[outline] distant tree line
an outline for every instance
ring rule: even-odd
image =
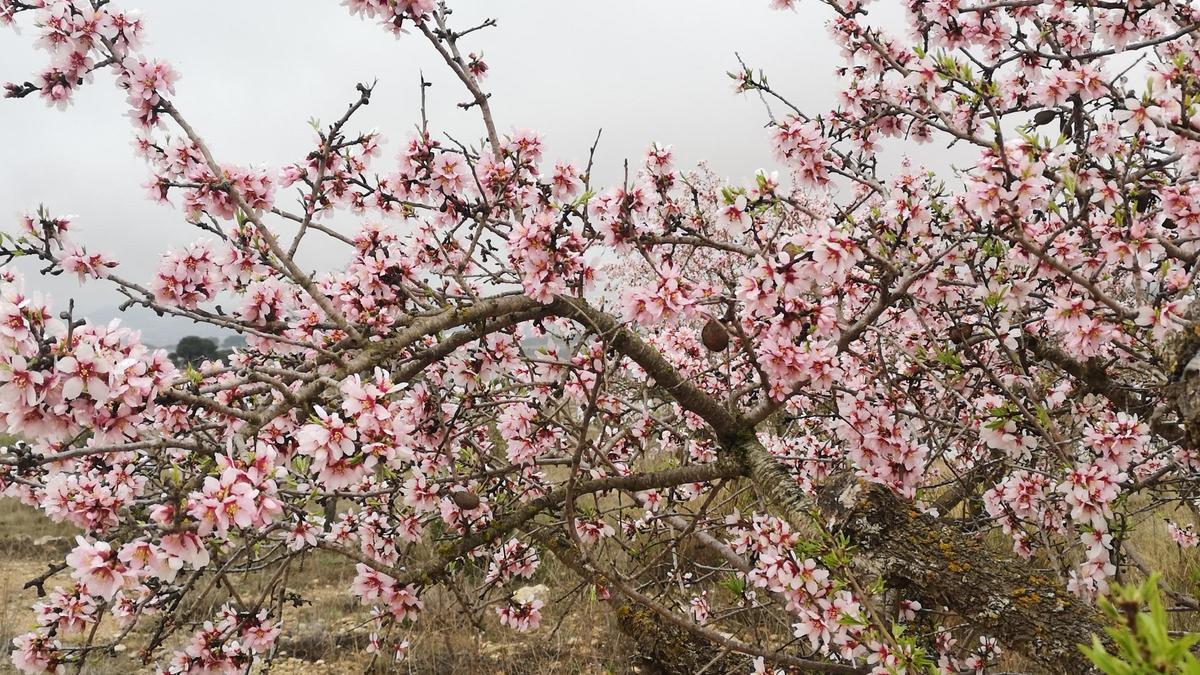
[[[170,355],[171,360],[179,367],[198,366],[206,360],[217,360],[228,356],[232,350],[245,344],[245,338],[239,335],[227,336],[220,344],[213,338],[190,335],[182,337]]]

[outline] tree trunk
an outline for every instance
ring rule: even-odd
[[[717,674],[722,673],[747,672],[750,658],[731,652],[713,642],[666,621],[655,611],[622,594],[620,589],[613,588],[616,598],[609,605],[616,615],[618,630],[632,641],[635,647],[633,656],[654,675],[688,675],[702,671]],[[598,579],[581,559],[565,536],[538,532],[532,535],[565,566],[575,572],[581,579],[595,583]]]
[[[715,674],[742,672],[749,670],[749,659],[724,650],[719,646],[662,620],[658,614],[632,601],[622,600],[613,604],[612,608],[618,618],[618,629],[636,644],[636,657],[653,675],[691,675],[702,670]]]
[[[1003,645],[1039,665],[1046,672],[1069,674],[1092,672],[1091,666],[1076,645],[1091,644],[1093,634],[1105,638],[1101,616],[1095,609],[1076,598],[1052,577],[1033,570],[1026,562],[1012,555],[989,550],[982,542],[965,534],[955,526],[919,512],[888,488],[849,477],[828,484],[819,497],[820,510],[835,531],[844,533],[870,563],[870,570],[927,607],[945,606],[976,629],[998,639]],[[801,514],[812,505],[784,468],[757,441],[747,440],[741,445],[751,478],[787,514]]]

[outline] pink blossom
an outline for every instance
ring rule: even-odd
[[[82,537],[76,537],[77,546],[67,555],[66,563],[72,570],[72,576],[82,584],[90,594],[110,600],[120,591],[136,584],[136,575],[120,562],[108,543],[102,541],[90,542]]]

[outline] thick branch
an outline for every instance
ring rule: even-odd
[[[566,488],[560,488],[529,502],[507,515],[493,520],[477,532],[465,535],[454,542],[440,546],[432,560],[406,571],[398,571],[344,549],[328,545],[324,547],[352,558],[395,577],[400,585],[414,584],[425,586],[437,583],[449,575],[451,564],[473,549],[503,537],[522,526],[540,513],[556,508],[566,499]],[[722,462],[713,464],[681,467],[650,473],[594,479],[576,484],[572,492],[576,498],[582,495],[613,490],[626,490],[641,491],[742,476],[743,472],[741,467],[731,463]]]
[[[594,308],[582,299],[561,297],[555,299],[553,306],[555,313],[572,319],[591,328],[604,337],[609,345],[638,364],[685,409],[699,416],[707,422],[719,438],[729,441],[734,439],[740,427],[739,420],[716,400],[687,380],[654,348],[643,341],[631,331],[620,324],[608,314]]]
[[[820,499],[822,516],[832,523],[833,529],[847,535],[858,551],[872,562],[872,571],[929,607],[946,606],[974,628],[987,633],[1049,671],[1072,674],[1090,672],[1090,666],[1076,645],[1090,644],[1093,635],[1104,636],[1101,615],[1060,586],[1052,576],[1040,574],[1023,561],[1012,556],[991,551],[983,543],[949,524],[919,512],[888,488],[848,476],[827,486]],[[785,469],[756,440],[748,439],[743,445],[749,476],[789,518],[801,519],[810,502]]]

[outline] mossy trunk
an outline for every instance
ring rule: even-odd
[[[615,596],[610,606],[617,619],[618,630],[632,641],[635,647],[633,656],[654,675],[690,675],[701,671],[714,674],[747,672],[750,658],[726,650],[713,642],[666,621],[654,610],[622,595],[619,589],[613,589]],[[532,536],[563,564],[585,580],[596,583],[596,577],[580,558],[570,542],[563,535],[538,532]]]
[[[1069,674],[1092,672],[1091,666],[1076,645],[1091,644],[1093,634],[1104,637],[1102,619],[1096,610],[1069,593],[1054,577],[1039,572],[1014,555],[993,551],[952,524],[919,512],[891,490],[850,477],[827,485],[819,500],[821,511],[835,530],[845,534],[866,559],[872,572],[927,607],[946,607],[977,630],[998,639],[1007,648],[1024,656],[1046,672]],[[756,441],[747,441],[742,448],[750,477],[778,507],[793,515],[812,507],[810,502],[784,468]]]
[[[636,644],[636,656],[650,672],[659,675],[690,675],[702,671],[715,674],[745,672],[749,669],[749,659],[727,651],[716,645],[662,620],[655,612],[631,601],[621,601],[612,605],[618,621],[618,629]]]

